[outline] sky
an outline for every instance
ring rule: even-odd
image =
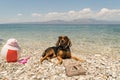
[[[92,19],[101,20],[116,21],[120,21],[120,0],[0,0],[0,23],[8,23],[25,22],[41,22],[53,20],[64,20],[68,21],[78,19]]]

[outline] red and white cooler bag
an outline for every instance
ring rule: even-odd
[[[7,62],[14,62],[18,61],[18,60],[20,56],[20,48],[18,44],[16,39],[9,39],[5,45],[3,47],[1,51],[1,56],[5,59],[6,59]]]

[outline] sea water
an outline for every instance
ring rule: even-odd
[[[93,24],[95,25],[90,24],[86,24],[82,25],[83,24],[78,25],[74,24],[0,24],[0,39],[1,39],[5,41],[10,38],[15,38],[22,43],[27,43],[29,44],[31,42],[41,42],[41,44],[46,44],[47,42],[47,46],[50,46],[55,45],[56,42],[59,36],[64,35],[68,36],[72,42],[73,47],[74,49],[72,50],[77,50],[75,49],[76,47],[78,51],[79,50],[81,50],[83,46],[84,48],[84,50],[89,50],[88,48],[92,47],[91,50],[96,49],[97,46],[101,46],[104,47],[104,46],[117,48],[117,53],[119,53],[120,55],[119,49],[120,51],[120,25],[118,24]],[[32,45],[34,45],[33,43]],[[115,52],[114,50],[113,52]]]
[[[97,42],[102,41],[106,44],[111,44],[116,45],[114,44],[119,45],[120,43],[120,25],[116,24],[115,25],[105,24],[104,25],[102,24],[96,25],[98,24],[94,25],[72,25],[52,24],[54,25],[50,24],[0,24],[0,38],[3,39],[13,38],[14,36],[14,38],[23,39],[40,40],[51,40],[48,38],[54,39],[59,36],[64,35],[68,36],[69,37],[73,40],[77,41],[81,40],[79,41],[83,41],[86,40],[84,41]]]

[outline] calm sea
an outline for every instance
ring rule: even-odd
[[[10,38],[15,38],[19,40],[23,40],[40,41],[47,41],[45,42],[49,41],[53,42],[53,41],[55,42],[56,41],[58,36],[63,35],[65,35],[69,37],[72,41],[73,42],[77,44],[78,43],[83,42],[94,43],[102,45],[110,45],[119,46],[120,44],[120,25],[109,25],[111,24],[107,25],[101,25],[103,24],[97,25],[61,25],[63,24],[59,25],[58,24],[54,25],[50,24],[51,25],[46,24],[42,25],[44,24],[0,24],[0,39],[6,40]]]

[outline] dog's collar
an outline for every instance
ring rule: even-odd
[[[68,47],[59,46],[58,49],[62,50],[66,50],[70,48]]]

